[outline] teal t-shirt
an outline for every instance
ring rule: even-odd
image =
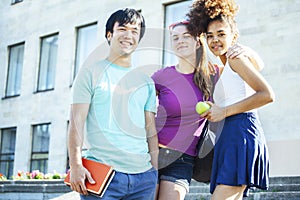
[[[155,87],[152,79],[138,68],[131,67],[125,68],[116,65],[106,60],[102,60],[94,65],[87,67],[82,67],[77,76],[74,82],[72,90],[72,104],[83,103],[88,103],[90,106],[86,122],[86,133],[84,143],[88,150],[83,153],[84,157],[90,158],[113,166],[115,170],[125,173],[140,173],[146,171],[152,167],[150,160],[151,160],[149,152],[145,127],[145,111],[156,112],[156,100]]]

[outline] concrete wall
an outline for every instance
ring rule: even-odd
[[[276,102],[260,109],[260,114],[262,123],[269,146],[271,165],[271,175],[294,175],[300,173],[300,162],[298,154],[300,151],[300,126],[298,126],[300,119],[298,101],[300,94],[299,84],[300,66],[300,27],[297,23],[297,20],[300,16],[300,2],[297,0],[257,0],[251,1],[241,0],[237,0],[240,6],[240,10],[237,19],[241,36],[241,43],[246,44],[255,49],[260,55],[265,63],[265,69],[261,70],[264,76],[274,89],[276,96]]]
[[[164,8],[163,4],[175,2],[164,0],[128,0],[124,1],[96,0],[76,0],[72,1],[66,0],[53,0],[49,1],[27,0],[11,6],[11,0],[0,0],[0,95],[4,97],[8,60],[8,46],[14,44],[25,41],[25,45],[21,95],[18,97],[0,100],[0,128],[17,127],[17,135],[14,171],[20,170],[28,171],[31,148],[31,125],[42,123],[51,122],[50,146],[48,171],[64,172],[66,160],[67,123],[69,116],[70,86],[72,79],[75,51],[76,34],[75,27],[95,22],[98,24],[98,48],[90,57],[90,61],[105,55],[106,43],[104,39],[104,28],[106,20],[111,13],[121,7],[132,7],[141,10],[146,20],[148,29],[145,36],[140,45],[135,61],[138,65],[146,67],[152,66],[150,73],[161,65],[162,55]],[[296,159],[300,146],[300,128],[296,125],[300,121],[299,110],[297,99],[300,95],[296,78],[300,70],[299,44],[300,40],[299,34],[300,30],[296,20],[300,17],[300,2],[296,0],[256,0],[252,1],[244,0],[236,0],[241,5],[237,20],[241,36],[240,42],[251,47],[257,51],[265,61],[265,68],[262,72],[274,89],[276,94],[276,102],[260,109],[261,119],[270,148],[271,166],[271,176],[282,175],[300,175],[300,160]],[[58,57],[56,69],[55,87],[53,91],[34,93],[36,87],[39,59],[40,37],[59,32],[58,51]]]

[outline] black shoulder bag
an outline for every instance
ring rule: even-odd
[[[214,147],[216,140],[216,135],[217,134],[212,131],[210,126],[215,123],[208,122],[207,119],[203,128],[199,141],[197,145],[198,152],[198,156],[195,159],[192,178],[197,181],[206,183],[210,182],[212,167],[214,151]],[[213,94],[214,88],[214,87],[219,77],[218,75],[214,76],[210,76],[213,84],[212,91]]]

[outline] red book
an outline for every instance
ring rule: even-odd
[[[91,160],[86,159],[82,157],[82,163],[85,168],[90,172],[92,177],[96,183],[94,184],[88,183],[90,182],[86,179],[85,183],[86,185],[87,190],[91,195],[95,195],[99,197],[102,197],[113,177],[115,173],[112,166]],[[70,171],[69,171],[64,181],[65,184],[69,186],[71,185],[70,182]]]

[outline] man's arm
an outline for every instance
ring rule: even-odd
[[[87,178],[90,183],[95,183],[87,169],[83,167],[81,158],[81,154],[84,134],[84,127],[88,112],[89,108],[89,104],[72,104],[71,107],[70,117],[69,132],[68,147],[70,167],[71,168],[70,177],[71,189],[82,194],[88,195],[85,185],[85,179]]]
[[[145,111],[146,128],[147,136],[147,140],[148,144],[149,152],[151,156],[151,162],[152,166],[158,169],[158,151],[159,153],[158,145],[158,141],[156,128],[155,123],[155,115],[153,112]]]

